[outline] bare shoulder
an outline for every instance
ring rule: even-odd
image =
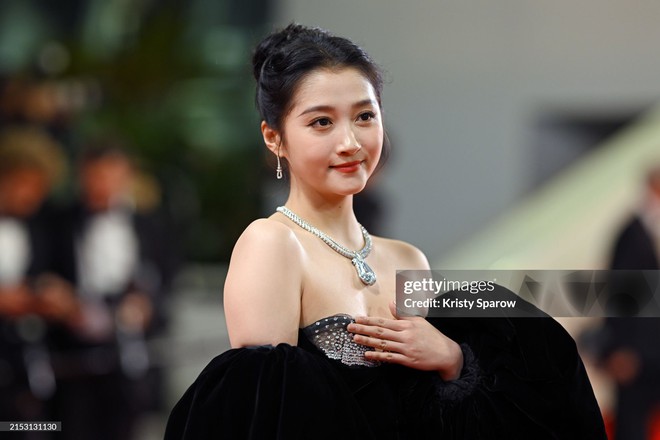
[[[225,302],[230,302],[236,296],[254,295],[258,297],[271,294],[275,290],[279,296],[284,292],[288,292],[293,295],[300,291],[302,280],[302,263],[303,259],[302,248],[296,236],[289,227],[273,219],[260,219],[251,223],[239,238],[233,250],[225,283]]]
[[[271,255],[276,259],[280,259],[284,251],[294,257],[301,249],[300,244],[296,236],[290,228],[281,222],[268,218],[262,218],[252,222],[244,231],[239,238],[235,245],[233,258],[235,254],[247,250],[255,250],[265,256]],[[269,252],[271,250],[276,252]]]
[[[254,220],[245,230],[241,236],[241,239],[246,238],[253,238],[282,241],[295,240],[295,235],[290,228],[281,222],[278,221],[271,218],[259,218],[261,219]]]
[[[394,260],[397,267],[404,269],[410,269],[423,270],[429,268],[428,260],[425,255],[421,250],[409,243],[399,240],[380,237],[372,237],[375,245],[387,253],[388,257]]]

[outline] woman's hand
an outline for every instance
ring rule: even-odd
[[[356,317],[356,323],[349,324],[348,331],[355,334],[354,342],[375,348],[377,350],[365,352],[365,357],[370,360],[399,364],[408,367],[428,371],[438,371],[442,379],[446,381],[457,379],[463,366],[463,355],[460,346],[455,342],[443,334],[422,317],[406,317],[394,319],[371,317]],[[390,311],[396,317],[396,306],[391,302]]]

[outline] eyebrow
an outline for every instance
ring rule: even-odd
[[[330,111],[334,108],[329,105],[317,105],[319,106],[314,106],[306,109],[297,116],[302,116],[309,113],[316,112],[325,112]],[[363,107],[361,106],[369,105],[376,106],[376,102],[369,98],[362,100],[357,102],[352,105],[352,108]]]

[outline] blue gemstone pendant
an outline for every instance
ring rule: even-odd
[[[374,272],[361,256],[357,255],[351,260],[356,269],[358,276],[362,282],[366,285],[373,285],[376,281],[376,276]]]

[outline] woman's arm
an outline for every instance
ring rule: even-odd
[[[297,344],[298,329],[300,317],[302,280],[302,263],[303,251],[293,232],[283,224],[267,219],[261,219],[254,222],[246,229],[237,242],[233,251],[224,290],[224,306],[231,345],[235,348],[247,346],[286,343],[293,345]]]

